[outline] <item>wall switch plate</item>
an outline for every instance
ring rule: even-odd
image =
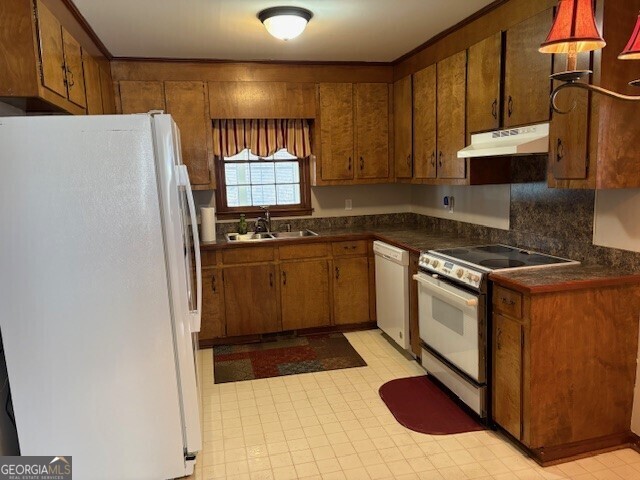
[[[345,210],[349,211],[352,210],[352,200],[350,199],[346,199],[345,202]]]

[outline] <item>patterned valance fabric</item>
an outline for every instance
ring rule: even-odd
[[[214,155],[221,157],[232,157],[246,148],[250,149],[253,154],[262,157],[267,157],[284,148],[291,154],[299,158],[305,158],[311,154],[309,121],[305,119],[247,119],[243,120],[213,120]]]

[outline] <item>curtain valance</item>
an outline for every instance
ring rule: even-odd
[[[305,119],[246,119],[242,120],[213,120],[214,154],[221,157],[232,157],[248,147],[255,156],[267,157],[284,148],[291,154],[299,158],[305,158],[311,154],[309,121]]]

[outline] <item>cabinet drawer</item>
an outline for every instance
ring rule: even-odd
[[[315,244],[295,245],[288,245],[279,247],[279,259],[284,260],[299,259],[324,257],[328,256],[329,252],[328,243],[313,243]]]
[[[208,267],[215,266],[216,264],[216,252],[214,251],[201,251],[201,262],[203,267]]]
[[[332,252],[334,256],[357,255],[367,255],[367,241],[362,240],[360,241],[356,241],[336,242],[332,244]]]
[[[501,312],[505,314],[518,319],[522,318],[522,294],[506,288],[496,285],[493,294],[493,305],[494,311]]]
[[[274,258],[274,247],[256,247],[252,248],[236,248],[222,251],[222,260],[225,265],[232,264],[250,263],[272,261]]]

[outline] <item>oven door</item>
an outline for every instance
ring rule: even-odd
[[[419,273],[413,277],[418,282],[419,316],[419,325],[420,337],[430,352],[461,373],[465,375],[475,383],[482,384],[486,383],[485,296],[479,293],[473,293],[455,286],[436,277],[435,278],[424,273]]]

